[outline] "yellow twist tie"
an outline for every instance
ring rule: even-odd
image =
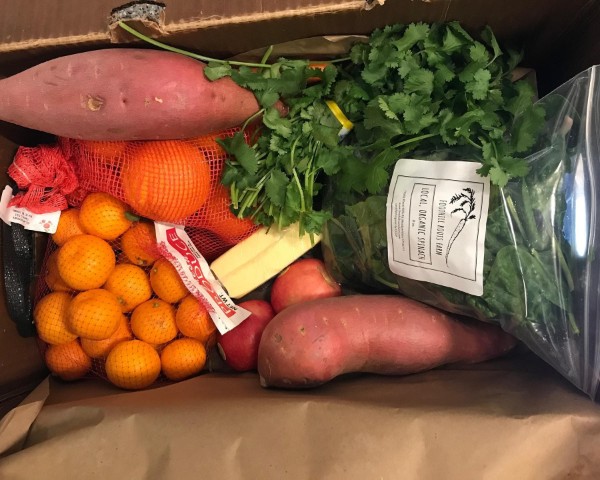
[[[331,100],[326,100],[325,102],[333,114],[340,123],[345,130],[349,131],[353,128],[353,124],[345,115],[337,103]]]

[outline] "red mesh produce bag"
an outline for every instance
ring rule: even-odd
[[[78,180],[62,149],[56,145],[44,145],[39,147],[20,147],[8,169],[8,174],[24,192],[18,195],[10,202],[10,206],[26,207],[34,213],[45,213],[64,209],[68,207],[67,196],[75,191],[78,186]]]
[[[40,212],[64,209],[68,205],[77,207],[89,192],[105,192],[128,204],[132,212],[148,219],[184,225],[189,236],[203,255],[210,261],[259,228],[249,219],[238,219],[230,210],[230,198],[227,189],[219,183],[227,155],[217,142],[215,138],[233,135],[237,130],[232,130],[185,140],[114,142],[88,141],[60,138],[57,145],[19,149],[9,173],[26,191],[15,196],[12,203]]]
[[[130,207],[109,194],[97,192],[87,195],[78,208],[72,207],[62,213],[57,231],[49,242],[35,294],[34,321],[47,365],[54,374],[65,380],[75,380],[88,376],[101,377],[124,389],[140,389],[167,381],[178,381],[199,373],[205,368],[208,352],[215,346],[216,328],[206,308],[187,290],[175,268],[159,253],[152,221],[131,221],[126,214]]]

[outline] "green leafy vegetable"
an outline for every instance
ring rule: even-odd
[[[544,119],[544,110],[533,105],[533,89],[524,81],[512,82],[511,74],[521,55],[511,51],[503,52],[490,28],[483,29],[479,39],[474,38],[456,22],[443,24],[413,23],[409,25],[391,25],[373,32],[366,43],[355,43],[346,59],[338,59],[322,69],[312,67],[310,61],[280,58],[269,64],[270,48],[259,63],[229,62],[186,52],[137,34],[153,44],[208,62],[205,72],[212,81],[227,76],[254,93],[262,109],[233,137],[219,140],[229,155],[221,182],[230,188],[234,211],[240,217],[251,217],[259,224],[284,226],[300,221],[301,231],[320,232],[330,212],[321,209],[317,200],[322,184],[330,178],[342,192],[380,194],[387,188],[391,169],[397,160],[416,151],[436,151],[452,147],[465,158],[481,163],[479,174],[489,176],[493,184],[503,187],[512,179],[522,177],[529,172],[523,157],[535,142]],[[325,103],[333,99],[354,126],[349,135],[340,142],[340,122]],[[288,108],[285,114],[278,99]]]

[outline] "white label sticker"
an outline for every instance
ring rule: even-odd
[[[483,295],[483,272],[484,244],[490,192],[489,179],[476,173],[480,166],[477,162],[457,161],[434,161],[401,159],[396,164],[391,181],[387,201],[387,218],[388,260],[391,271],[400,276],[450,287],[477,296]]]
[[[61,210],[40,214],[36,214],[25,208],[12,206],[8,205],[13,197],[13,191],[10,186],[6,186],[0,198],[0,218],[8,225],[15,223],[22,225],[28,230],[48,233],[53,235],[56,231],[61,213]]]
[[[223,334],[233,329],[252,313],[236,305],[226,293],[222,286],[213,274],[207,262],[195,246],[185,231],[183,227],[159,222],[154,222],[157,242],[160,251],[171,263],[177,270],[188,290],[207,308],[212,319],[220,333]]]

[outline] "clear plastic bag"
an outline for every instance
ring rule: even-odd
[[[386,196],[340,195],[332,182],[324,205],[333,212],[333,217],[326,225],[323,241],[323,254],[329,269],[339,281],[352,288],[368,292],[395,291],[448,311],[500,324],[595,401],[600,401],[600,333],[598,327],[600,299],[600,257],[598,253],[600,226],[597,208],[600,183],[600,68],[592,66],[538,101],[546,110],[546,129],[534,153],[528,156],[529,173],[525,177],[512,180],[503,188],[492,188],[486,227],[483,273],[483,296],[474,296],[452,288],[406,278],[392,273],[388,263]],[[435,152],[432,157],[438,160],[451,157],[458,152]]]

